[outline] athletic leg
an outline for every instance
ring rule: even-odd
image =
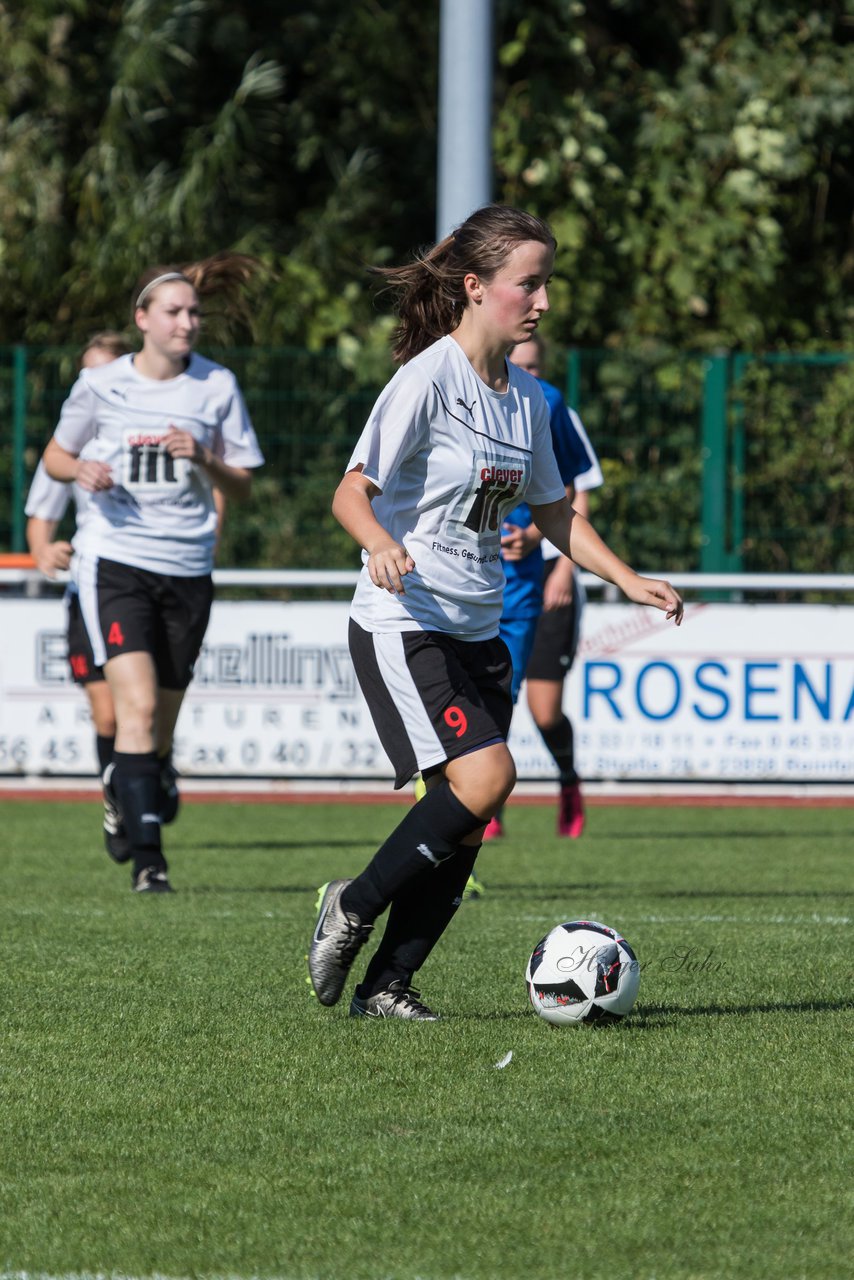
[[[117,729],[111,783],[115,790],[130,846],[135,884],[139,883],[143,873],[151,869],[158,875],[165,875],[167,864],[162,851],[160,820],[160,769],[156,750],[155,719],[158,696],[157,675],[151,655],[140,650],[109,659],[104,668],[115,708]]]
[[[411,808],[365,869],[342,894],[342,905],[346,911],[355,913],[363,923],[372,924],[401,890],[428,866],[437,866],[451,856],[466,837],[480,836],[490,814],[507,799],[515,782],[515,767],[505,743],[496,743],[449,762],[444,769],[444,781],[428,789],[424,798]]]

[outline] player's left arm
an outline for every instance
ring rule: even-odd
[[[683,601],[678,593],[668,582],[640,576],[608,547],[587,519],[576,511],[565,497],[551,503],[531,506],[535,523],[560,551],[581,567],[614,584],[633,602],[653,606],[663,611],[679,625],[683,615]]]
[[[212,484],[224,494],[227,499],[243,502],[250,498],[252,483],[252,469],[228,464],[209,447],[200,441],[190,432],[171,427],[163,438],[162,446],[171,457],[185,459],[205,471]]]
[[[568,557],[562,555],[556,558],[554,565],[544,584],[543,607],[544,612],[571,606],[575,589],[574,572],[575,566]],[[567,499],[579,514],[587,517],[589,510],[589,500],[586,493],[576,493],[573,483],[566,486]]]

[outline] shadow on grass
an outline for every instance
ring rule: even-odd
[[[707,1019],[770,1013],[775,1014],[829,1013],[854,1009],[854,1001],[848,1000],[768,1003],[732,1006],[718,1005],[699,1006],[653,1005],[637,1008],[623,1021],[612,1023],[593,1023],[585,1025],[583,1029],[591,1033],[610,1034],[638,1031],[651,1031],[675,1025],[684,1018],[703,1018]],[[529,1007],[515,1010],[453,1014],[454,1021],[503,1022],[530,1021],[533,1012]]]
[[[714,840],[742,840],[761,841],[808,838],[811,842],[817,839],[840,839],[844,833],[839,830],[825,830],[811,827],[802,831],[793,829],[763,830],[749,827],[722,829],[707,827],[703,829],[674,830],[660,831],[655,829],[599,830],[585,828],[584,843],[599,843],[617,840],[666,842],[696,840],[700,838]]]
[[[299,840],[228,840],[216,839],[209,841],[176,841],[175,846],[183,851],[198,851],[209,852],[213,849],[218,850],[237,851],[241,850],[254,851],[268,850],[281,851],[301,851],[311,849],[341,849],[345,850],[376,849],[376,843],[370,840],[303,839]]]
[[[260,885],[212,885],[196,884],[181,891],[187,896],[198,895],[215,895],[230,896],[236,894],[286,894],[291,895],[310,894],[316,896],[318,891],[318,882],[310,885],[286,885],[273,883]]]
[[[828,1013],[854,1009],[854,1001],[841,999],[826,1001],[771,1002],[755,1004],[695,1006],[691,1007],[667,1005],[641,1007],[635,1010],[627,1024],[639,1030],[650,1029],[672,1025],[684,1018],[716,1018],[770,1013],[776,1014]]]
[[[854,891],[838,890],[748,890],[744,891],[723,889],[715,890],[693,890],[689,889],[669,890],[647,885],[635,886],[628,896],[625,882],[585,884],[562,882],[558,884],[523,884],[494,882],[490,879],[487,887],[490,894],[506,894],[550,900],[557,897],[565,898],[567,893],[579,891],[588,892],[618,892],[628,899],[637,897],[687,900],[696,899],[732,899],[759,900],[776,898],[787,899],[846,899],[854,897]]]

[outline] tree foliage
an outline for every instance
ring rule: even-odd
[[[93,327],[124,321],[130,287],[143,265],[196,257],[228,245],[260,254],[270,266],[270,283],[256,315],[259,339],[376,350],[386,330],[366,285],[364,265],[402,257],[434,236],[438,8],[394,0],[317,0],[311,5],[266,0],[37,0],[29,5],[0,3],[0,341],[76,339]],[[644,338],[703,348],[845,343],[852,335],[854,161],[854,19],[844,0],[813,6],[771,0],[586,0],[496,0],[495,197],[527,206],[552,219],[560,242],[552,331],[557,340],[628,344]]]
[[[268,269],[249,333],[208,330],[206,340],[299,348],[336,357],[339,381],[281,421],[264,421],[269,460],[255,511],[229,525],[226,550],[246,563],[339,563],[351,554],[330,522],[319,518],[358,425],[350,416],[387,377],[390,318],[372,293],[364,267],[402,259],[434,237],[440,5],[397,0],[64,0],[0,1],[0,343],[75,344],[97,328],[127,325],[131,286],[148,265],[190,260],[229,247],[260,256]],[[556,350],[578,344],[612,353],[582,408],[605,455],[607,484],[601,496],[622,551],[657,558],[678,546],[680,564],[690,565],[698,544],[697,387],[682,417],[646,412],[642,385],[624,386],[636,356],[652,371],[643,377],[678,408],[674,351],[836,349],[854,346],[854,17],[849,0],[547,0],[495,0],[494,196],[548,217],[560,241],[547,330]],[[843,464],[852,379],[840,370],[819,406],[797,406],[793,429],[780,431],[792,406],[766,368],[756,366],[747,455],[752,468],[769,466],[787,495],[801,474],[819,494],[824,473],[812,432],[833,435],[836,515],[852,509],[850,467]],[[745,485],[745,554],[755,563],[801,561],[774,527],[774,483],[754,470]],[[658,515],[661,484],[683,491],[677,528],[663,529]],[[258,405],[266,400],[274,360],[246,367]],[[829,533],[812,540],[829,568],[840,561]],[[820,504],[815,496],[787,508],[815,523]],[[278,442],[301,437],[299,457]]]

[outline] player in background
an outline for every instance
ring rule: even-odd
[[[63,483],[49,477],[40,459],[29,492],[25,508],[27,543],[37,568],[50,579],[72,567],[73,548],[69,541],[55,539],[56,530],[73,496],[77,528],[84,522],[89,495],[77,485]],[[65,593],[68,654],[72,678],[86,693],[96,739],[95,744],[101,778],[112,761],[115,735],[115,719],[112,699],[101,667],[96,666],[81,617],[76,582],[73,576]],[[102,331],[88,341],[81,355],[78,369],[96,368],[130,352],[131,348],[120,332]],[[127,856],[127,842],[114,801],[104,790],[104,839],[107,850],[114,859],[122,862]]]
[[[573,729],[562,708],[563,684],[576,654],[584,597],[580,579],[571,561],[539,533],[526,503],[506,517],[502,548],[506,584],[500,632],[512,655],[514,667],[513,694],[515,704],[524,678],[530,712],[559,771],[558,835],[577,839],[583,832],[584,812],[579,782],[575,767]],[[543,344],[539,334],[512,349],[508,359],[537,378],[548,404],[555,452],[568,498],[580,515],[589,516],[589,491],[603,483],[601,467],[577,412],[568,408],[559,389],[542,379]],[[485,841],[503,835],[502,815],[495,816],[485,830]]]
[[[212,598],[212,571],[218,524],[214,489],[237,502],[249,498],[253,471],[264,461],[236,379],[231,371],[193,352],[200,328],[200,298],[217,297],[228,310],[239,310],[242,290],[257,272],[258,263],[243,255],[225,253],[185,266],[150,268],[133,291],[132,316],[142,336],[141,350],[100,368],[82,371],[62,409],[59,424],[43,455],[47,473],[57,480],[79,484],[90,496],[85,521],[74,537],[80,607],[96,665],[103,667],[115,710],[116,730],[113,760],[106,770],[107,789],[113,789],[126,834],[135,892],[171,892],[161,837],[161,766],[158,745],[170,741],[208,622]]]
[[[397,292],[399,320],[393,353],[402,366],[380,394],[334,496],[333,513],[362,549],[363,568],[351,607],[350,650],[359,681],[400,789],[420,770],[428,786],[359,876],[322,885],[308,960],[310,981],[322,1005],[337,1003],[356,957],[382,912],[389,911],[383,935],[351,1002],[350,1015],[436,1020],[411,983],[454,915],[480,848],[484,828],[512,791],[516,771],[506,742],[512,714],[510,655],[498,635],[504,585],[500,556],[501,520],[525,498],[541,531],[577,563],[617,585],[633,601],[654,605],[679,623],[682,599],[666,582],[642,578],[621,561],[571,507],[555,460],[545,399],[537,380],[507,361],[508,350],[530,338],[546,311],[556,242],[546,223],[518,209],[491,205],[476,212],[444,240],[409,264],[377,273]]]
[[[50,479],[40,459],[28,496],[25,511],[28,518],[26,529],[27,544],[38,569],[49,579],[54,579],[58,573],[70,569],[72,573],[65,595],[68,654],[72,680],[86,692],[95,736],[95,747],[101,779],[113,759],[115,732],[115,716],[111,694],[102,668],[96,665],[80,611],[72,544],[54,537],[73,496],[77,528],[84,522],[90,494],[75,484],[67,484]],[[92,336],[81,354],[79,368],[95,368],[130,352],[131,348],[123,335],[115,331],[102,331]],[[128,839],[116,804],[113,787],[104,787],[104,841],[108,854],[120,864],[130,858]],[[171,740],[158,743],[162,799],[160,814],[163,825],[173,821],[177,815],[180,801]],[[225,501],[221,491],[214,489],[214,498],[218,515],[218,532],[222,529]]]

